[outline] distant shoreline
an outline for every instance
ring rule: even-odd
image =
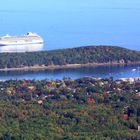
[[[95,63],[79,64],[74,64],[58,65],[51,65],[47,66],[41,65],[43,66],[36,65],[32,66],[28,66],[17,68],[4,68],[0,69],[0,71],[33,71],[46,70],[50,70],[61,69],[76,68],[84,67],[93,66],[93,67],[96,66],[106,66],[121,65],[127,65],[140,64],[140,62],[134,62],[136,63],[132,62],[128,62],[130,63]]]
[[[136,51],[134,51],[120,47],[114,46],[85,46],[81,47],[68,49],[62,49],[50,51],[33,52],[19,53],[5,53],[1,54],[1,57],[0,62],[1,66],[0,71],[37,71],[53,69],[63,69],[76,68],[85,67],[106,66],[121,65],[140,64],[140,52]]]

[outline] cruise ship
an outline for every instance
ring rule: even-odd
[[[2,36],[0,38],[0,46],[4,46],[15,45],[21,45],[36,44],[43,44],[43,40],[38,34],[30,32],[27,33],[27,34],[20,36],[8,36],[10,35]]]

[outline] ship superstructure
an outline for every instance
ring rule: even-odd
[[[8,35],[0,37],[0,46],[4,46],[15,45],[20,45],[35,44],[42,44],[43,42],[43,40],[38,34],[29,32],[25,35],[21,36],[10,36]]]

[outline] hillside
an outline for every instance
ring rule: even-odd
[[[11,80],[3,82],[0,80],[0,140],[140,140],[140,132],[139,128],[140,124],[140,84],[135,82],[130,84],[130,83],[122,81],[113,81],[111,78],[107,79],[98,79],[91,77],[87,77],[74,80],[69,78],[65,78],[62,80],[44,80],[40,81],[30,80]]]
[[[109,46],[87,46],[83,47],[68,49],[64,49],[48,51],[35,52],[17,53],[1,53],[0,56],[0,67],[1,69],[6,68],[21,68],[27,66],[36,66],[34,65],[43,66],[49,66],[54,65],[52,66],[58,65],[77,64],[100,63],[111,63],[109,64],[118,63],[135,63],[140,62],[140,52],[127,49],[119,47]]]

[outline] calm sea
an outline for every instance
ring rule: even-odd
[[[47,50],[63,48],[68,48],[81,46],[88,45],[116,45],[132,49],[140,50],[140,4],[140,0],[77,0],[28,0],[22,1],[16,0],[12,0],[12,2],[8,2],[8,0],[4,0],[6,1],[1,1],[0,16],[0,35],[10,34],[11,35],[18,35],[23,34],[30,31],[32,32],[36,32],[42,36],[45,40],[44,49]]]
[[[7,0],[1,1],[0,16],[0,36],[7,34],[14,35],[18,35],[23,34],[30,31],[35,32],[42,36],[45,42],[43,49],[48,50],[64,48],[69,48],[82,46],[89,45],[116,45],[127,48],[131,49],[140,50],[140,0],[75,0],[24,0],[26,1],[13,0],[9,2]],[[25,79],[42,79],[46,78],[55,79],[60,79],[65,76],[69,76],[73,78],[78,78],[83,76],[87,76],[108,77],[112,76],[116,78],[125,77],[129,77],[140,76],[139,66],[127,66],[125,67],[116,66],[112,67],[91,67],[75,69],[53,70],[44,71],[36,72],[0,72],[0,79]],[[32,47],[32,51],[37,48]],[[137,69],[133,72],[132,69]]]
[[[0,80],[18,79],[34,79],[38,80],[47,79],[62,79],[65,77],[70,77],[74,79],[75,79],[87,76],[91,76],[105,78],[112,77],[115,79],[117,79],[127,77],[140,77],[140,65],[130,65],[128,66],[107,66],[89,67],[78,68],[64,69],[54,70],[36,71],[14,71],[4,72],[0,72]]]

